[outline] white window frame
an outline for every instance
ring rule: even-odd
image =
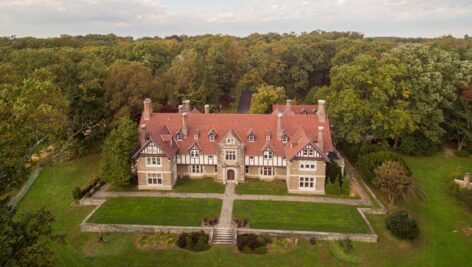
[[[176,140],[178,141],[182,141],[183,139],[181,132],[180,134],[179,132],[176,136]]]
[[[312,176],[299,176],[298,184],[299,188],[299,190],[313,191],[316,187],[316,178]]]
[[[235,161],[237,157],[236,156],[236,151],[234,150],[226,150],[225,153],[225,160]]]
[[[283,136],[282,139],[282,143],[288,143],[288,137],[287,136]]]
[[[317,162],[313,160],[303,160],[299,162],[299,169],[302,170],[306,170],[315,171],[317,166]]]
[[[266,159],[273,159],[273,152],[269,149],[265,149],[267,150],[264,150],[263,154],[263,158]]]
[[[194,134],[194,140],[198,140],[198,134]]]
[[[275,175],[275,171],[274,167],[270,166],[261,166],[260,169],[260,175],[262,176],[269,177],[273,177]]]
[[[267,135],[266,137],[266,141],[270,141],[271,138],[270,135]]]
[[[194,148],[192,149],[191,149],[189,153],[190,155],[190,157],[195,158],[199,157],[200,156],[199,151],[199,150]]]
[[[190,166],[190,173],[193,174],[203,174],[203,165],[193,164],[191,165]]]
[[[215,142],[215,135],[211,134],[209,136],[209,141],[211,142]]]
[[[161,158],[159,157],[146,157],[146,167],[159,167],[163,166],[161,164]]]
[[[249,135],[248,140],[248,141],[252,143],[256,140],[255,139],[254,135]]]
[[[233,138],[227,138],[226,140],[226,144],[235,144],[235,139]]]
[[[146,173],[146,181],[148,185],[162,185],[163,183],[163,178],[162,173]]]
[[[311,156],[312,158],[314,155],[314,151],[313,149],[305,148],[304,148],[302,154],[304,155],[302,156],[309,157]]]

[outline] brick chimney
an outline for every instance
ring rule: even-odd
[[[184,112],[188,112],[186,113],[190,112],[190,100],[183,100],[182,102],[184,110]]]
[[[178,107],[179,113],[183,113],[183,105],[179,105]]]
[[[288,111],[292,111],[292,100],[288,99],[287,98],[286,105],[286,110]]]
[[[150,120],[151,117],[153,112],[152,103],[151,99],[150,98],[146,98],[144,101],[143,119],[146,120]]]
[[[142,146],[146,142],[148,138],[146,130],[146,124],[140,124],[139,131],[139,135],[140,145]]]
[[[325,121],[325,115],[326,117],[325,108],[325,100],[318,100],[317,115],[319,118],[319,122],[324,123]]]
[[[209,114],[210,112],[210,105],[206,104],[204,107],[205,114]]]
[[[188,131],[188,113],[184,112],[183,114],[182,112],[182,132],[185,138],[187,137]]]
[[[282,118],[283,114],[279,112],[277,115],[277,139],[280,140],[282,139]]]
[[[317,142],[319,147],[324,151],[324,138],[323,131],[324,133],[324,128],[323,126],[319,126],[318,129],[318,138]]]

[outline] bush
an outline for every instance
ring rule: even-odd
[[[398,238],[403,239],[412,240],[416,238],[419,234],[419,229],[415,219],[406,212],[407,211],[396,211],[389,215],[386,220],[386,227],[392,234]]]
[[[410,155],[417,156],[421,156],[430,155],[438,151],[439,151],[439,143],[433,142],[427,138],[421,133],[418,132],[413,134],[402,137],[401,142],[399,149],[403,152]]]
[[[238,236],[237,243],[238,250],[243,253],[250,254],[265,254],[267,251],[266,245],[270,243],[272,243],[272,241],[269,237],[265,236],[258,236],[254,234],[243,234]]]
[[[361,156],[357,162],[357,166],[361,175],[362,175],[364,180],[371,182],[375,175],[375,169],[387,160],[399,162],[405,169],[410,177],[412,175],[411,171],[406,164],[402,158],[397,154],[393,152],[387,151],[380,151],[371,153]]]
[[[311,245],[315,245],[316,243],[316,238],[315,237],[311,237],[309,240],[309,242]]]
[[[464,189],[459,189],[457,195],[460,201],[461,200],[467,207],[467,208],[471,210],[472,212],[472,189],[468,189],[462,188]]]
[[[350,254],[352,253],[354,249],[351,240],[347,238],[339,241],[339,244],[343,250],[345,254]]]
[[[341,167],[334,161],[332,161],[327,164],[326,165],[326,177],[329,182],[334,183],[338,180],[339,177],[342,177],[342,172]]]
[[[193,251],[201,251],[208,250],[211,246],[208,244],[209,240],[209,235],[203,232],[195,232],[193,233],[184,233],[180,234],[178,238],[176,243],[179,248],[181,248]]]
[[[455,154],[456,156],[461,157],[468,157],[470,156],[470,152],[466,150],[462,150],[460,151],[456,151]]]
[[[80,200],[82,197],[82,193],[79,187],[77,186],[73,188],[72,193],[73,199],[76,201]]]
[[[387,151],[389,150],[389,146],[387,142],[372,143],[370,142],[362,142],[364,143],[356,144],[347,144],[345,143],[340,145],[340,146],[344,151],[346,155],[351,161],[356,162],[357,162],[360,156],[371,153],[376,152],[383,151]]]
[[[340,176],[333,184],[329,179],[326,180],[325,191],[327,194],[338,195],[349,195],[350,191],[350,187],[349,182],[347,177],[345,175],[344,177]]]

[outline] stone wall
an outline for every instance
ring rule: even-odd
[[[99,224],[87,223],[83,223],[79,226],[82,232],[130,232],[153,233],[157,233],[161,232],[166,233],[173,233],[177,234],[185,232],[197,232],[202,231],[206,233],[210,234],[213,228],[211,227],[194,227],[172,226],[168,226],[146,225],[136,225],[114,224]]]

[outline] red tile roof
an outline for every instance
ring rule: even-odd
[[[171,156],[176,153],[187,154],[189,148],[197,142],[201,150],[201,154],[217,154],[217,145],[229,131],[233,131],[236,136],[245,144],[245,151],[246,155],[262,156],[262,149],[267,146],[268,142],[273,149],[274,155],[290,158],[302,148],[300,144],[316,144],[318,136],[318,126],[324,126],[324,149],[326,153],[334,150],[331,137],[329,123],[327,116],[324,123],[319,123],[317,115],[298,115],[291,112],[286,112],[282,117],[282,127],[284,132],[289,138],[289,142],[285,145],[281,140],[277,140],[277,116],[275,113],[271,114],[226,114],[212,113],[208,114],[200,113],[188,113],[188,133],[187,137],[181,141],[176,141],[175,137],[176,133],[181,132],[182,124],[182,114],[178,113],[153,113],[150,120],[147,121],[141,118],[141,124],[146,124],[146,129],[148,134],[155,143],[164,151],[167,156]],[[217,132],[215,142],[210,142],[207,135],[199,135],[198,140],[194,140],[194,133],[198,132],[210,134],[213,130]],[[248,133],[255,133],[255,138],[254,142],[248,142]],[[266,135],[271,135],[270,141],[266,140]],[[170,138],[170,134],[175,138]]]
[[[315,114],[317,110],[317,105],[292,105],[292,109],[293,113],[298,114],[304,114],[311,115]],[[283,113],[287,111],[287,105],[283,104],[273,104],[272,107],[273,113],[277,114],[275,113],[281,112]]]

